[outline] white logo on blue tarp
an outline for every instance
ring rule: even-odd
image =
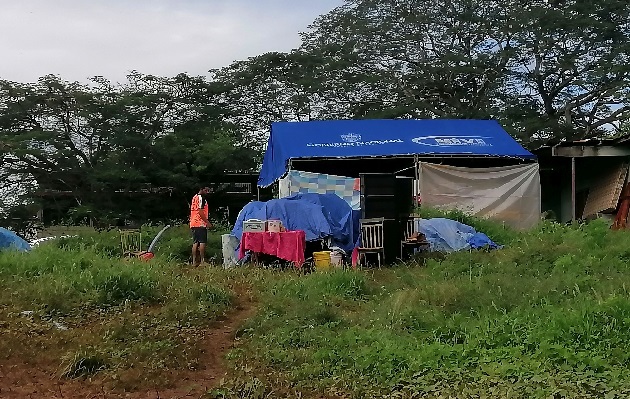
[[[341,138],[344,142],[353,143],[357,142],[361,140],[361,135],[354,133],[350,133],[346,134],[342,134],[341,137]]]
[[[439,147],[448,146],[471,146],[482,147],[493,146],[486,140],[489,137],[475,136],[426,136],[424,137],[418,137],[411,140],[415,143],[422,145]]]
[[[362,135],[355,133],[340,134],[341,142],[321,143],[307,143],[306,146],[309,147],[347,147],[370,146],[390,144],[402,144],[404,140],[398,139],[392,139],[374,140],[362,141]]]

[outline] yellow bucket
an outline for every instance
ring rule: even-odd
[[[329,251],[323,251],[319,252],[315,252],[313,253],[313,257],[315,265],[316,270],[329,270],[331,267],[331,252]]]

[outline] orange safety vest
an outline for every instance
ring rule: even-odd
[[[191,202],[190,213],[190,227],[207,227],[204,221],[199,214],[200,209],[207,221],[208,217],[208,203],[200,194],[196,194],[193,198]]]

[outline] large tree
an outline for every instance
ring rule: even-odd
[[[65,82],[54,76],[46,76],[34,84],[22,84],[4,81],[0,82],[0,154],[2,158],[2,182],[6,184],[13,182],[18,178],[23,181],[35,181],[44,187],[73,192],[79,205],[90,184],[90,171],[109,154],[111,147],[109,137],[118,120],[117,114],[111,107],[118,101],[117,95],[99,82],[92,88],[82,84]]]
[[[158,197],[144,196],[126,202],[121,200],[126,193],[150,192],[157,187],[168,187],[174,192],[186,196],[199,185],[227,170],[251,170],[255,165],[256,153],[241,145],[244,140],[242,131],[226,121],[223,108],[217,104],[215,90],[202,78],[179,75],[173,78],[156,77],[133,72],[123,85],[115,85],[102,78],[95,78],[88,84],[66,82],[55,76],[47,76],[32,84],[20,84],[6,81],[0,82],[0,176],[5,185],[33,183],[40,193],[72,198],[74,210],[89,211],[91,215],[136,216],[149,217],[152,210],[164,205]]]
[[[296,50],[288,53],[273,52],[236,62],[226,67],[212,71],[212,78],[226,108],[230,110],[230,120],[248,131],[251,146],[263,149],[270,123],[276,121],[304,121],[327,118],[341,118],[350,116],[343,104],[348,102],[346,97],[349,93],[341,83],[335,91],[335,82],[327,72],[327,66],[323,64],[321,56]]]
[[[468,118],[489,116],[494,108],[498,89],[506,83],[505,67],[513,55],[509,34],[505,28],[506,12],[497,2],[401,0],[390,1],[370,0],[348,0],[346,4],[319,18],[303,36],[303,49],[334,61],[329,64],[334,68],[343,66],[343,71],[330,71],[351,78],[349,87],[356,91],[354,110],[358,116],[379,116],[385,113],[393,117],[457,117]]]
[[[290,53],[272,53],[236,63],[217,72],[214,78],[227,86],[230,102],[241,122],[265,131],[272,120],[305,120],[319,118],[497,118],[513,133],[525,141],[585,137],[607,134],[619,127],[618,123],[629,117],[630,107],[628,76],[630,72],[630,3],[618,0],[604,0],[596,4],[579,0],[556,2],[537,0],[526,3],[512,1],[483,0],[346,0],[343,5],[318,18],[303,35],[303,42],[300,48]]]
[[[630,3],[626,1],[606,0],[596,2],[573,0],[569,1],[532,1],[525,5],[515,4],[511,6],[512,13],[516,18],[510,29],[514,32],[514,46],[518,51],[518,58],[510,65],[512,80],[506,91],[511,103],[505,116],[519,123],[521,131],[528,137],[547,139],[574,138],[589,137],[612,133],[618,129],[621,122],[630,118]]]

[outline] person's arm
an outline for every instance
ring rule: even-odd
[[[199,216],[205,224],[207,228],[211,228],[211,224],[206,216],[204,215],[203,210],[203,204],[204,200],[199,195],[197,199],[198,202],[197,207]]]
[[[211,224],[207,218],[206,218],[201,209],[197,211],[200,217],[204,222],[205,223],[207,228],[213,227],[211,225]]]

